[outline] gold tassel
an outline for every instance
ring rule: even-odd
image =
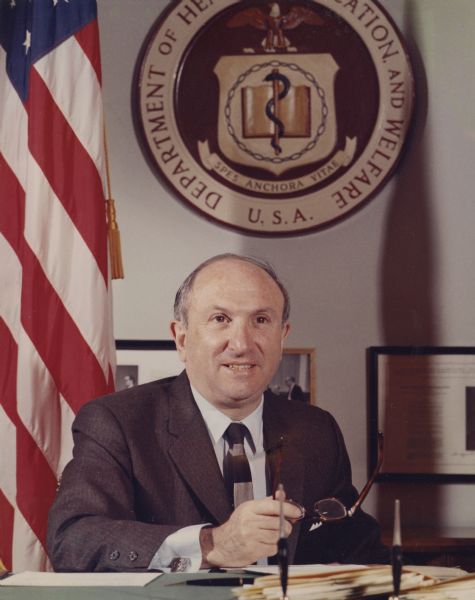
[[[124,277],[122,258],[120,233],[116,219],[115,201],[111,198],[110,198],[106,200],[107,221],[108,235],[109,250],[111,270],[111,279],[123,279]]]
[[[109,251],[111,270],[111,279],[123,279],[124,275],[122,257],[120,232],[116,218],[115,202],[111,197],[111,190],[107,139],[104,125],[104,144],[105,158],[106,178],[107,188],[106,211],[108,238]]]

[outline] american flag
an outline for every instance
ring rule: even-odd
[[[0,559],[13,571],[50,569],[44,550],[48,509],[52,503],[60,474],[71,453],[71,424],[77,410],[85,401],[112,390],[114,351],[111,320],[104,182],[103,118],[99,42],[95,0],[0,0]]]

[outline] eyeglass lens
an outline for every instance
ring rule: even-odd
[[[329,521],[342,519],[347,516],[347,509],[338,499],[334,498],[327,498],[319,501],[315,503],[314,508],[314,512],[319,516],[322,521]]]

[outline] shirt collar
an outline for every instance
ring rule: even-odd
[[[208,401],[191,385],[192,392],[197,405],[202,415],[214,444],[217,444],[222,437],[228,426],[233,421]],[[253,412],[239,422],[245,424],[251,434],[254,445],[257,448],[262,447],[263,443],[263,429],[262,425],[263,403],[263,395],[259,404]]]

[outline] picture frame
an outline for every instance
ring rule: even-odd
[[[119,390],[162,378],[179,374],[183,370],[184,366],[180,360],[173,340],[131,340],[124,339],[116,341],[117,362],[116,373],[116,389]],[[279,395],[288,397],[289,391],[289,386],[284,380],[289,377],[294,377],[297,385],[301,390],[302,394],[300,399],[311,404],[316,404],[316,357],[314,348],[285,348],[280,366],[269,387]]]
[[[316,387],[316,352],[315,348],[302,347],[300,348],[284,348],[281,363],[269,386],[271,390],[275,395],[291,399],[300,400],[315,405],[317,404]],[[293,377],[295,386],[290,390],[289,382],[285,381]]]
[[[120,390],[170,376],[177,375],[183,370],[184,366],[180,360],[173,340],[124,340],[116,340],[116,389]]]
[[[380,430],[384,435],[384,457],[378,481],[475,482],[475,347],[395,346],[374,346],[367,349],[369,389],[370,472],[375,467],[377,458],[377,435]]]

